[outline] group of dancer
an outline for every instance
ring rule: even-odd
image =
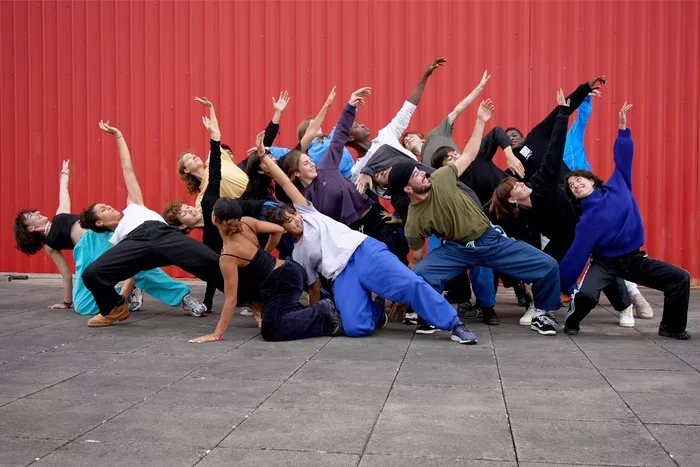
[[[174,199],[161,214],[146,207],[123,133],[102,120],[98,127],[115,138],[128,195],[123,211],[98,201],[77,215],[71,213],[68,160],[62,165],[58,208],[52,220],[33,208],[20,211],[13,223],[18,250],[30,255],[45,249],[64,277],[64,302],[50,308],[74,308],[78,313],[91,315],[88,326],[108,326],[125,319],[142,305],[142,291],[198,317],[211,310],[216,288],[226,295],[215,332],[191,340],[196,343],[221,341],[237,306],[251,305],[265,340],[291,340],[327,335],[367,336],[387,324],[390,314],[415,327],[419,335],[450,330],[453,342],[476,345],[478,337],[466,327],[462,319],[480,317],[488,325],[500,324],[495,309],[498,283],[514,287],[525,312],[519,322],[542,335],[556,335],[554,312],[568,303],[563,332],[574,336],[603,291],[619,314],[619,326],[633,327],[635,318],[652,319],[653,311],[637,288],[638,284],[664,292],[664,307],[658,335],[685,340],[690,291],[689,272],[645,255],[644,227],[632,190],[633,141],[626,119],[632,105],[622,106],[614,152],[615,169],[607,184],[590,171],[582,140],[593,102],[607,81],[604,75],[583,83],[568,97],[559,89],[554,110],[525,136],[519,129],[496,127],[484,135],[486,123],[493,118],[495,107],[490,98],[479,103],[471,137],[461,150],[451,136],[456,119],[481,95],[491,78],[486,71],[477,87],[428,135],[408,129],[430,76],[447,62],[442,57],[432,61],[394,118],[373,137],[368,127],[355,121],[359,109],[372,96],[369,86],[353,91],[329,135],[320,129],[337,95],[334,87],[315,118],[302,120],[297,131],[299,142],[293,149],[273,145],[290,98],[286,91],[273,101],[274,116],[239,165],[229,146],[221,143],[221,133],[214,106],[207,98],[195,98],[210,114],[201,118],[211,143],[207,162],[189,150],[177,157],[177,169],[190,194],[198,194],[194,206]],[[195,299],[187,285],[173,280],[159,268],[174,264],[208,283],[203,303]],[[76,265],[75,283],[62,251],[72,250]],[[506,172],[493,163],[499,147],[505,156]],[[187,235],[195,229],[202,229],[202,243]],[[578,109],[577,119],[569,131],[569,116]],[[391,203],[392,213],[382,208],[381,197]],[[308,306],[299,304],[303,293],[308,292]],[[358,152],[356,163],[348,149]]]

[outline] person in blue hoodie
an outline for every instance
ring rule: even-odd
[[[658,335],[684,340],[690,339],[691,335],[686,330],[690,291],[690,276],[688,272],[674,265],[648,257],[641,249],[645,242],[644,228],[640,213],[632,191],[632,166],[634,147],[631,132],[627,127],[626,114],[632,106],[625,102],[619,114],[619,131],[614,147],[615,169],[607,184],[587,170],[576,170],[566,176],[567,185],[574,197],[580,201],[582,214],[577,226],[573,243],[560,265],[560,283],[563,291],[575,283],[588,260],[592,256],[589,269],[566,315],[565,332],[570,335],[578,335],[581,320],[597,305],[601,290],[618,277],[664,292],[664,307]]]

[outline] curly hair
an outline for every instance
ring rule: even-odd
[[[36,209],[24,209],[19,212],[15,218],[13,226],[16,244],[16,248],[23,253],[28,256],[34,255],[42,249],[45,243],[45,238],[41,233],[30,231],[25,223],[26,215],[36,212]]]
[[[181,179],[185,182],[186,188],[189,194],[198,194],[200,191],[200,180],[193,175],[185,172],[184,157],[188,154],[194,154],[193,150],[188,150],[183,152],[178,156],[177,161],[177,169]]]
[[[169,225],[177,227],[182,227],[183,225],[179,218],[179,214],[184,201],[180,200],[174,200],[166,204],[163,213],[163,218]]]
[[[79,220],[80,226],[84,229],[88,229],[98,233],[108,232],[110,230],[97,225],[98,218],[94,210],[95,206],[99,203],[94,203],[86,208],[80,213]]]
[[[508,216],[518,217],[518,210],[517,206],[509,202],[510,194],[517,181],[514,177],[507,177],[501,181],[494,191],[494,193],[489,203],[489,211],[495,213],[497,220]]]

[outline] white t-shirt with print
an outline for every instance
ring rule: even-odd
[[[330,280],[335,280],[347,265],[355,251],[368,236],[351,229],[347,226],[320,213],[311,205],[307,206],[294,204],[294,206],[298,213],[302,216],[304,224],[304,231],[301,240],[294,245],[292,258],[305,268],[309,285],[313,284],[318,278],[318,273]]]
[[[126,237],[132,231],[147,221],[157,221],[166,223],[162,216],[158,213],[149,209],[142,205],[131,203],[122,211],[123,216],[109,241],[112,245],[116,245]]]
[[[415,111],[417,106],[407,101],[406,100],[400,110],[387,126],[381,129],[371,143],[371,145],[364,157],[358,159],[352,170],[352,180],[355,181],[359,176],[365,166],[378,148],[385,144],[387,144],[402,152],[417,161],[416,156],[410,151],[402,146],[399,139],[406,130]]]

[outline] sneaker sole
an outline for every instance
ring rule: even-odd
[[[530,320],[524,321],[525,320],[520,320],[519,323],[521,326],[530,326],[532,322],[531,318]]]
[[[458,337],[454,335],[452,335],[451,338],[451,340],[456,342],[460,344],[469,345],[474,345],[478,343],[478,341],[476,340],[463,340]]]
[[[618,323],[620,327],[633,328],[635,325],[635,323]]]
[[[416,330],[415,333],[418,334],[425,335],[429,335],[433,334],[438,330],[434,329],[430,329],[432,330]]]
[[[402,323],[403,325],[414,326],[418,324],[418,321],[416,320],[404,320]]]
[[[540,329],[536,327],[531,325],[530,328],[535,331],[539,333],[541,335],[556,335],[556,330],[545,331]]]

